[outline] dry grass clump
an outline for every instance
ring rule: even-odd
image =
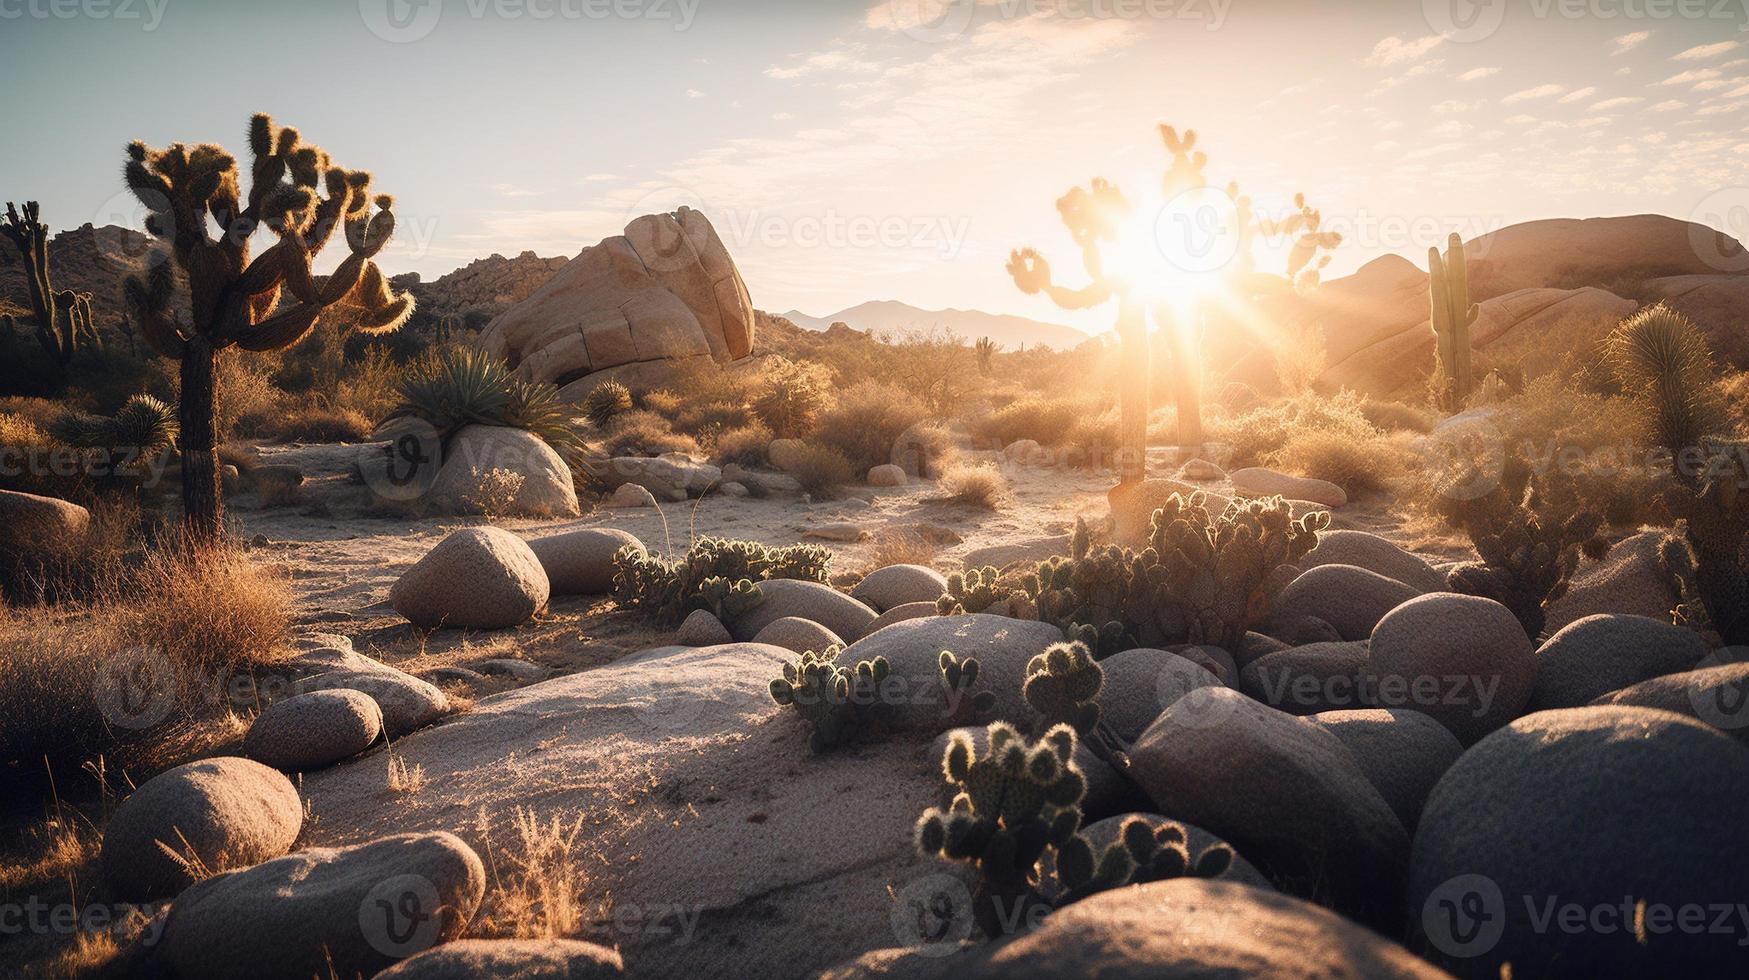
[[[666,418],[672,418],[677,415],[684,401],[681,395],[671,390],[665,389],[656,389],[645,393],[639,400],[643,409],[653,412]]]
[[[690,436],[675,432],[666,418],[650,410],[633,410],[619,415],[613,421],[602,446],[610,456],[655,456],[670,452],[697,453],[699,444]]]
[[[1437,421],[1433,412],[1425,408],[1391,400],[1374,400],[1369,398],[1361,401],[1360,410],[1364,418],[1375,428],[1383,432],[1402,431],[1425,433],[1430,432]]]
[[[361,442],[367,440],[374,427],[369,417],[353,408],[310,405],[294,409],[261,427],[258,432],[271,438],[288,442],[322,443]]]
[[[817,497],[833,496],[846,485],[855,481],[856,471],[848,458],[838,449],[814,442],[806,442],[800,447],[792,451],[791,461],[787,464],[786,472],[798,481],[805,491]]]
[[[995,466],[987,465],[958,466],[945,473],[939,482],[939,487],[943,492],[945,501],[993,511],[1006,507],[1012,501],[1012,491],[1006,478]]]
[[[1325,432],[1358,441],[1370,439],[1379,434],[1362,413],[1360,396],[1346,391],[1331,397],[1309,394],[1277,401],[1211,424],[1210,432],[1214,440],[1228,444],[1231,450],[1226,466],[1241,467],[1262,464],[1268,455],[1282,449],[1291,437],[1310,432]]]
[[[229,726],[231,683],[283,658],[293,599],[286,576],[229,545],[194,545],[174,540],[132,570],[115,574],[87,601],[69,605],[0,606],[0,742],[9,760],[48,758],[55,771],[73,769],[93,755],[134,744],[151,754],[173,752],[200,736],[176,728],[211,722]]]
[[[844,390],[834,405],[820,415],[814,437],[817,441],[837,449],[856,472],[865,472],[874,466],[890,462],[895,445],[907,430],[921,422],[930,414],[927,407],[903,388],[878,382],[862,381]]]
[[[864,574],[887,566],[907,564],[933,567],[937,554],[937,546],[923,534],[912,528],[888,526],[875,531],[868,545],[867,562]]]
[[[574,820],[559,812],[544,820],[531,808],[518,807],[513,813],[513,837],[507,846],[494,846],[484,815],[478,821],[488,869],[489,887],[480,914],[470,926],[470,935],[481,938],[550,939],[578,936],[594,915],[585,902],[586,876],[581,866],[580,840],[584,815],[576,814]]]
[[[745,466],[757,466],[766,463],[768,447],[774,437],[772,431],[763,424],[757,422],[726,430],[717,436],[713,450],[713,458],[718,465],[733,463]]]
[[[789,364],[771,373],[753,402],[753,408],[763,422],[779,437],[799,438],[812,431],[826,402],[824,381],[818,377],[818,371],[810,371],[798,365]]]
[[[1350,494],[1386,491],[1405,467],[1407,451],[1387,438],[1378,436],[1359,441],[1335,432],[1313,430],[1291,436],[1281,448],[1268,455],[1266,462],[1271,466],[1291,473],[1335,483]]]
[[[1083,399],[1028,397],[1010,403],[970,422],[969,426],[973,436],[981,445],[1000,449],[1018,440],[1031,439],[1043,445],[1052,447],[1064,444],[1084,418],[1100,412]]]
[[[1720,398],[1725,407],[1726,417],[1734,421],[1736,438],[1749,438],[1749,372],[1739,372],[1726,377],[1719,382],[1718,387]]]

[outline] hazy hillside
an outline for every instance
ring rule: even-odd
[[[1064,325],[1039,321],[1017,316],[995,314],[974,310],[925,310],[897,301],[872,301],[820,318],[793,310],[783,315],[798,325],[811,330],[824,330],[835,322],[843,322],[855,329],[869,333],[926,331],[940,326],[968,340],[986,336],[1008,349],[1045,346],[1057,349],[1070,349],[1089,339],[1087,334]]]

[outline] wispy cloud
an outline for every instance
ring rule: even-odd
[[[1613,40],[1615,47],[1611,52],[1612,56],[1618,56],[1633,50],[1651,37],[1651,31],[1639,31],[1616,36]]]
[[[1590,106],[1590,112],[1602,112],[1622,108],[1646,101],[1641,97],[1615,97],[1597,102]]]
[[[1487,78],[1499,73],[1503,69],[1491,66],[1489,67],[1480,67],[1469,70],[1457,76],[1460,82],[1469,82]]]
[[[1585,100],[1596,94],[1596,88],[1588,86],[1573,91],[1563,96],[1557,100],[1559,104],[1574,104]]]
[[[1688,70],[1667,78],[1657,84],[1665,86],[1692,84],[1719,77],[1721,73],[1715,69],[1708,68]]]
[[[1440,35],[1430,35],[1406,41],[1402,37],[1392,36],[1380,39],[1362,63],[1371,67],[1387,67],[1420,59],[1444,42],[1445,38]]]
[[[695,99],[704,98],[707,93],[695,88],[688,88],[685,93],[686,97],[690,99]]]
[[[1707,60],[1721,55],[1740,47],[1740,42],[1732,40],[1700,45],[1689,48],[1672,56],[1672,60],[1683,61],[1692,61]]]
[[[500,196],[518,198],[539,196],[539,191],[508,183],[498,183],[491,185],[490,189]]]
[[[1686,107],[1687,103],[1680,100],[1671,99],[1662,101],[1650,107],[1650,111],[1657,112],[1670,112],[1679,110]]]
[[[1501,102],[1508,104],[1514,104],[1525,101],[1547,98],[1559,94],[1565,90],[1564,86],[1556,84],[1545,84],[1536,87],[1520,90],[1505,96]]]

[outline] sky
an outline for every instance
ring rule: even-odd
[[[0,0],[0,76],[8,93],[0,151],[0,199],[39,199],[51,227],[142,223],[119,178],[125,143],[221,142],[242,154],[248,114],[265,110],[396,196],[399,230],[381,265],[434,277],[489,253],[571,255],[645,213],[693,205],[713,220],[762,309],[824,315],[875,298],[1033,316],[1096,332],[1109,326],[1111,310],[1069,315],[1015,289],[1003,268],[1011,248],[1036,245],[1071,285],[1077,257],[1054,209],[1058,196],[1101,175],[1133,194],[1155,186],[1169,160],[1155,128],[1162,122],[1196,130],[1214,184],[1235,180],[1270,213],[1302,191],[1344,239],[1326,278],[1393,251],[1423,263],[1428,245],[1530,219],[1661,212],[1749,236],[1749,0],[502,0]]]

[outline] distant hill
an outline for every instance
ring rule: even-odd
[[[79,227],[59,232],[51,237],[48,249],[51,281],[55,288],[91,293],[98,323],[108,324],[122,313],[121,282],[128,275],[141,270],[155,243],[144,233],[111,225],[98,228],[88,223]],[[28,288],[23,258],[8,240],[0,239],[0,297],[22,307],[28,305]]]
[[[832,323],[843,322],[857,330],[873,334],[931,330],[940,327],[969,341],[987,336],[1006,349],[1013,350],[1024,344],[1028,348],[1043,346],[1061,350],[1071,349],[1088,340],[1089,335],[1067,326],[1017,316],[994,314],[973,310],[925,310],[897,301],[871,301],[822,318],[791,310],[783,316],[804,328],[824,332]]]
[[[416,273],[397,276],[392,281],[397,288],[407,288],[413,292],[421,313],[432,318],[456,315],[485,321],[532,294],[547,282],[569,260],[564,257],[543,258],[531,251],[525,251],[513,258],[494,253],[426,283]]]

